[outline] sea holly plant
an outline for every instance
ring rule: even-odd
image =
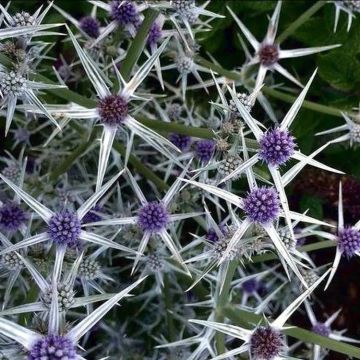
[[[0,140],[0,280],[0,360],[192,360],[249,358],[253,360],[297,359],[316,360],[335,358],[334,351],[348,358],[360,358],[358,315],[353,309],[358,289],[356,257],[360,254],[360,191],[358,153],[360,115],[358,109],[359,1],[282,1],[150,0],[83,0],[80,7],[74,1],[49,2],[44,7],[33,8],[33,2],[0,3]]]

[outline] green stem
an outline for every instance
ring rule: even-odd
[[[316,344],[328,349],[360,359],[360,348],[326,337],[321,336],[307,330],[292,325],[289,329],[283,331],[283,333],[287,335],[307,343]],[[248,329],[253,329],[255,324],[259,323],[263,319],[263,315],[259,315],[254,313],[239,309],[232,306],[228,306],[223,311],[226,317],[232,321],[232,322]],[[286,327],[290,326],[289,324],[283,325]]]
[[[238,265],[238,260],[232,260],[228,265],[227,271],[225,277],[224,284],[218,283],[219,292],[216,304],[215,321],[220,323],[224,322],[225,316],[223,310],[227,304],[229,300],[230,293],[231,287],[231,283],[235,272]],[[217,332],[215,336],[217,353],[218,355],[225,352],[225,336],[222,332]],[[222,290],[220,293],[220,288],[222,285]],[[225,266],[224,262],[221,266]]]
[[[276,42],[280,44],[282,42],[286,39],[292,34],[303,24],[322,7],[326,2],[327,1],[318,1],[306,11],[299,17],[285,30],[277,37]]]
[[[122,62],[120,71],[125,81],[129,80],[133,68],[137,62],[146,44],[147,39],[150,28],[153,23],[158,15],[158,11],[151,8],[147,8],[144,12],[145,17],[139,30],[128,50],[125,60]]]
[[[168,329],[168,333],[170,342],[172,342],[176,340],[176,335],[174,323],[172,315],[171,316],[171,311],[173,311],[172,307],[172,303],[170,289],[170,282],[167,274],[165,274],[164,277],[164,300],[165,304],[167,321]]]

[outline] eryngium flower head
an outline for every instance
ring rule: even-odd
[[[274,44],[263,44],[260,49],[258,53],[259,58],[261,64],[267,67],[269,67],[275,64],[279,59],[279,49],[278,45]]]
[[[171,3],[172,7],[177,11],[181,13],[182,12],[187,12],[192,9],[196,6],[195,1],[196,0],[172,0]]]
[[[229,175],[239,167],[243,161],[240,157],[235,155],[236,156],[228,155],[219,165],[218,170],[219,174],[225,177]],[[232,178],[232,180],[235,180],[240,177],[240,174]]]
[[[358,0],[342,0],[341,3],[347,8],[352,11],[359,12],[360,12],[360,1]]]
[[[132,1],[126,1],[114,0],[111,4],[111,15],[114,20],[121,26],[124,26],[129,24],[136,25],[140,22],[139,14],[136,7],[135,3]]]
[[[267,163],[273,166],[277,166],[286,163],[289,159],[294,153],[296,144],[295,145],[294,138],[287,130],[274,129],[265,133],[260,141],[260,146],[259,157]]]
[[[338,238],[338,244],[341,251],[349,258],[355,255],[360,249],[360,230],[354,227],[348,227],[339,231]]]
[[[198,159],[202,162],[208,162],[214,154],[215,146],[216,143],[212,140],[210,140],[204,139],[197,142],[195,146],[195,154]]]
[[[187,135],[178,134],[176,133],[172,133],[171,135],[170,133],[169,139],[179,150],[184,151],[188,150],[191,144],[191,137]]]
[[[99,21],[91,16],[86,16],[82,18],[79,23],[81,30],[82,30],[88,35],[93,38],[97,38],[100,34],[100,25]]]
[[[0,89],[2,93],[4,96],[8,95],[19,96],[23,95],[25,90],[25,83],[26,79],[21,75],[13,71],[9,72],[9,73],[1,75],[0,82]]]
[[[251,359],[256,360],[272,360],[279,356],[284,346],[283,338],[280,332],[276,330],[269,326],[260,326],[255,330],[251,336],[250,341],[250,351]]]
[[[14,162],[15,163],[11,163],[2,170],[2,174],[16,184],[19,183],[21,176],[21,169],[19,165],[18,164]]]
[[[22,267],[23,264],[21,260],[17,254],[15,253],[17,252],[9,252],[9,253],[2,255],[0,260],[3,265],[9,270],[16,270]]]
[[[262,224],[266,224],[275,220],[279,216],[280,208],[280,202],[278,196],[278,194],[274,188],[260,187],[261,188],[256,188],[249,192],[247,196],[244,200],[244,210],[246,214],[253,222]]]
[[[75,346],[72,341],[68,338],[64,336],[56,335],[48,335],[36,341],[32,347],[28,355],[28,360],[76,360],[77,358],[76,350]]]
[[[22,210],[19,205],[13,202],[9,202],[4,204],[0,207],[0,229],[4,231],[9,231],[11,232],[19,230],[22,225],[26,222],[28,218],[27,213]]]
[[[253,106],[253,104],[251,100],[248,95],[249,94],[243,93],[236,93],[237,97],[242,104],[249,113],[250,113]],[[233,116],[238,116],[239,114],[237,107],[233,99],[232,98],[229,102],[229,109],[231,112]]]
[[[49,222],[48,227],[48,233],[52,241],[59,245],[66,245],[70,247],[75,247],[79,245],[79,237],[81,230],[81,224],[79,219],[76,213],[66,209],[62,211],[53,215]]]
[[[360,125],[358,124],[352,124],[351,128],[350,126],[350,131],[349,133],[351,142],[360,143]]]
[[[192,58],[188,56],[184,55],[176,58],[176,65],[177,69],[180,74],[190,74],[194,66],[194,62]]]
[[[148,35],[147,42],[149,45],[153,45],[158,43],[162,36],[162,30],[159,24],[155,22],[154,22],[151,27]]]
[[[31,26],[35,25],[35,18],[28,13],[23,11],[16,13],[13,17],[13,26],[17,26],[15,27],[22,26]]]
[[[172,120],[176,120],[179,119],[183,110],[181,105],[177,103],[173,103],[169,105],[166,110],[167,112],[168,117]]]
[[[92,280],[97,278],[99,274],[100,270],[100,266],[98,262],[97,261],[90,258],[85,258],[80,264],[78,273],[80,277],[82,277],[86,279],[87,280]]]
[[[147,258],[147,265],[151,271],[156,272],[163,270],[164,266],[164,264],[161,258],[157,254],[153,253],[154,254],[150,254]]]
[[[63,284],[59,283],[57,286],[58,296],[58,301],[59,311],[63,311],[67,310],[75,303],[75,299],[74,298],[75,294],[72,288],[67,284]],[[43,294],[42,295],[42,301],[49,309],[51,306],[53,294],[52,288],[48,288],[48,290]]]
[[[312,326],[312,331],[319,335],[326,337],[330,336],[331,328],[324,323],[322,323],[319,322]]]
[[[141,208],[140,209],[138,215],[138,224],[143,231],[152,232],[159,232],[165,228],[168,223],[169,219],[169,214],[166,208],[163,203],[157,201],[153,201],[148,203]]]
[[[241,286],[245,293],[246,292],[248,294],[252,294],[258,290],[259,288],[259,283],[257,279],[255,278],[251,278],[251,279],[244,281]]]
[[[128,103],[122,96],[118,95],[110,95],[99,100],[97,108],[100,118],[101,122],[106,125],[111,126],[117,126],[121,124],[125,119],[128,114]]]
[[[101,220],[103,218],[97,213],[102,211],[102,207],[98,205],[95,205],[91,210],[86,213],[82,220],[82,222],[83,224],[97,222]]]

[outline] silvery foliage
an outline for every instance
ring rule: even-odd
[[[286,188],[306,165],[313,166],[329,172],[342,172],[314,159],[320,152],[337,142],[348,141],[352,147],[360,143],[360,127],[354,114],[342,114],[347,124],[316,134],[347,133],[326,143],[309,155],[304,154],[291,134],[292,127],[316,76],[316,68],[305,86],[282,65],[283,60],[332,50],[341,44],[284,50],[275,42],[282,4],[277,2],[264,39],[258,42],[229,4],[226,14],[217,14],[207,9],[210,1],[181,0],[159,1],[87,1],[91,12],[79,20],[56,3],[37,9],[33,14],[23,11],[12,13],[12,4],[0,5],[1,42],[0,75],[1,114],[5,119],[5,133],[13,142],[12,150],[19,150],[19,156],[8,153],[2,157],[0,212],[0,256],[1,276],[8,278],[1,288],[0,335],[0,359],[50,359],[162,359],[193,360],[234,358],[246,352],[253,360],[297,358],[297,346],[289,346],[284,331],[293,313],[303,306],[315,333],[340,341],[357,342],[331,327],[340,310],[322,322],[312,309],[312,293],[324,282],[329,286],[342,259],[360,255],[360,221],[350,228],[344,225],[342,187],[340,183],[337,226],[290,209]],[[231,81],[207,66],[199,55],[201,35],[211,30],[213,20],[227,17],[253,47],[252,55],[244,44],[246,62],[238,66],[251,73],[245,82]],[[281,121],[276,116],[269,101],[262,92],[268,71],[276,71],[301,89]],[[330,266],[317,266],[299,242],[311,236],[332,242],[336,248],[334,263]],[[133,45],[138,43],[148,12],[159,12],[138,60],[129,73],[124,75],[130,56],[136,56]],[[239,326],[219,315],[226,305],[254,314],[260,322]],[[347,5],[336,0],[335,31],[341,10],[348,15],[348,30],[358,10],[356,0]],[[73,51],[73,59],[69,60],[65,53],[53,58],[52,44],[42,39],[46,34]],[[325,348],[307,344],[310,359],[322,359],[326,354]],[[210,128],[213,139],[203,140],[190,132],[197,127]],[[207,108],[196,106],[197,91],[209,99]],[[252,111],[260,103],[269,119],[256,118]],[[263,256],[273,256],[276,264],[252,261]],[[51,24],[52,13],[64,20]],[[43,78],[48,72],[57,82]],[[120,300],[124,302],[124,308],[117,307]]]

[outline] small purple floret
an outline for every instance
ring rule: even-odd
[[[76,350],[75,346],[72,341],[68,338],[64,336],[56,335],[47,335],[36,342],[32,347],[28,355],[28,360],[76,360],[77,358]]]
[[[162,36],[162,30],[159,24],[155,22],[154,22],[151,27],[149,31],[149,36],[148,34],[147,42],[150,46],[158,43]]]
[[[118,95],[109,95],[100,100],[99,100],[97,108],[100,118],[101,122],[106,125],[113,127],[119,125],[124,121],[128,114],[128,102],[122,96]]]
[[[268,164],[274,166],[278,166],[283,164],[287,162],[294,153],[296,145],[294,138],[287,130],[274,129],[265,133],[260,141],[260,145],[259,158],[263,160]]]
[[[132,1],[115,0],[111,2],[111,17],[121,26],[132,24],[136,27],[140,22],[140,18],[135,3]]]
[[[256,328],[251,336],[250,341],[250,354],[252,359],[261,360],[272,360],[279,356],[284,347],[283,337],[279,331],[269,326],[261,326]]]
[[[0,207],[0,230],[12,232],[19,230],[21,226],[27,221],[28,217],[26,212],[22,210],[20,206],[13,202],[9,202],[4,204]]]
[[[323,323],[318,322],[312,327],[312,331],[317,334],[322,336],[327,337],[329,336],[331,331],[330,327]]]
[[[99,21],[91,16],[86,16],[82,18],[79,23],[80,24],[80,28],[88,35],[93,38],[97,38],[100,34],[100,25]]]
[[[257,279],[255,278],[251,278],[251,279],[244,281],[241,286],[244,291],[248,294],[252,294],[256,292],[259,288],[259,284],[260,285]]]
[[[171,135],[170,133],[169,139],[177,148],[183,152],[189,149],[189,148],[191,144],[191,137],[187,135],[178,134],[176,133],[172,133]]]
[[[49,222],[48,227],[48,233],[52,241],[59,245],[66,245],[73,248],[79,246],[79,238],[81,230],[81,223],[76,213],[67,209],[53,215]]]
[[[215,149],[215,143],[213,140],[209,140],[205,139],[206,140],[201,140],[196,143],[195,148],[195,153],[197,158],[202,162],[208,162],[212,157],[214,153]]]
[[[83,224],[90,223],[98,222],[98,221],[102,220],[102,218],[98,213],[102,211],[102,207],[98,205],[95,205],[89,212],[85,214],[86,215],[82,218],[82,222]]]
[[[273,188],[263,187],[259,187],[261,188],[256,188],[249,192],[247,196],[244,201],[244,210],[247,215],[252,222],[263,224],[266,224],[271,222],[278,218],[280,210],[280,203],[277,191]]]
[[[349,258],[357,254],[355,253],[359,251],[360,251],[360,230],[354,227],[348,227],[339,231],[338,238],[338,244],[341,251]]]
[[[143,231],[150,232],[159,232],[165,228],[169,221],[169,214],[164,204],[158,201],[154,201],[148,203],[141,208],[140,209],[138,215],[138,224]]]

